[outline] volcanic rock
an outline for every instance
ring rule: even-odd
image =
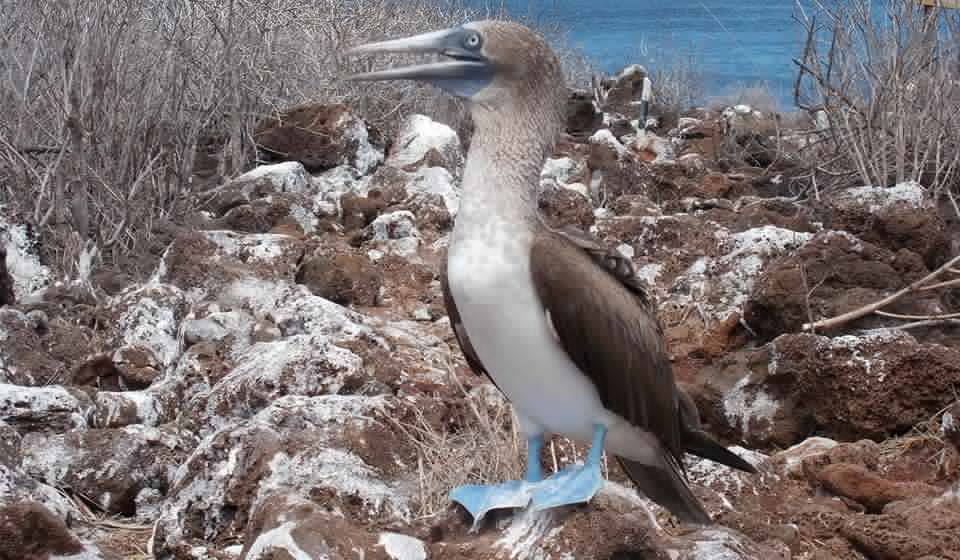
[[[29,317],[17,309],[9,308],[1,308],[0,314],[0,383],[10,383],[18,385],[41,385],[63,373],[66,366],[47,352],[43,341]]]
[[[574,90],[568,95],[566,106],[566,132],[577,137],[588,137],[601,127],[603,123],[603,113],[596,108],[592,93],[587,91]]]
[[[762,360],[721,398],[728,424],[740,437],[759,445],[793,445],[803,433],[813,431],[842,440],[869,438],[879,439],[900,433],[929,418],[951,402],[950,388],[960,382],[960,355],[956,350],[933,344],[920,344],[909,334],[893,331],[888,333],[830,338],[810,334],[780,336],[771,343],[765,368]]]
[[[887,504],[896,501],[919,497],[936,497],[941,493],[939,489],[922,483],[910,483],[890,481],[862,466],[845,463],[835,463],[827,466],[818,472],[818,480],[826,489],[835,494],[847,497],[863,505],[872,513],[880,513]]]
[[[23,469],[36,478],[53,486],[70,488],[96,503],[103,511],[131,516],[136,513],[135,501],[138,494],[147,487],[164,492],[170,483],[170,477],[192,446],[184,437],[168,429],[146,428],[138,425],[119,429],[76,431],[58,435],[28,434],[22,442]]]
[[[936,203],[922,186],[914,182],[906,182],[888,188],[868,186],[848,188],[823,198],[823,202],[816,207],[826,228],[845,230],[867,242],[895,251],[907,249],[921,256],[929,267],[936,266],[949,250],[949,243],[944,222],[937,211]]]
[[[744,310],[745,320],[755,332],[764,337],[774,336],[780,333],[798,331],[804,323],[821,318],[836,316],[874,302],[924,276],[928,272],[920,258],[914,253],[908,251],[892,252],[861,240],[845,232],[829,231],[812,236],[806,235],[807,242],[768,268],[750,294]],[[895,312],[924,312],[930,310],[923,298],[913,298],[889,309]],[[865,320],[851,324],[863,325]]]
[[[561,188],[554,188],[542,192],[538,199],[538,205],[541,215],[550,226],[558,228],[568,225],[572,225],[583,230],[588,230],[595,220],[593,210],[589,200],[581,194],[573,190]]]
[[[6,259],[6,247],[0,244],[0,306],[15,304],[14,281],[7,268]]]
[[[425,115],[411,115],[401,124],[386,161],[386,165],[410,171],[425,167],[440,167],[454,174],[458,173],[464,162],[464,157],[458,134],[447,125],[434,121]]]
[[[286,162],[280,164],[261,166],[239,176],[230,181],[203,194],[204,206],[218,216],[223,216],[235,208],[278,193],[302,193],[308,190],[310,183],[310,178],[303,166],[296,162]],[[238,221],[236,217],[232,221]]]
[[[0,507],[0,560],[45,560],[51,557],[66,558],[82,553],[85,547],[69,529],[63,521],[38,502],[24,501]]]
[[[278,115],[263,120],[257,127],[254,136],[258,146],[268,157],[278,161],[298,161],[311,172],[327,170],[343,164],[353,165],[360,173],[367,173],[383,161],[383,143],[378,132],[350,111],[346,106],[337,104],[331,105],[315,103],[294,107]]]
[[[339,254],[329,257],[321,254],[317,254],[306,258],[302,261],[296,275],[296,282],[307,286],[312,293],[343,305],[352,305],[371,306],[377,304],[383,280],[381,270],[373,265],[366,257],[348,254]]]

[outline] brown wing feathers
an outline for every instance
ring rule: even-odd
[[[591,379],[606,407],[637,425],[657,434],[667,451],[678,460],[682,458],[679,421],[673,376],[656,321],[637,302],[633,291],[625,286],[606,268],[597,267],[592,257],[564,237],[545,231],[536,240],[531,252],[531,269],[535,286],[542,303],[550,312],[563,348],[581,371]]]
[[[658,436],[665,452],[666,468],[659,468],[621,459],[622,467],[644,494],[688,522],[709,523],[710,519],[684,481],[682,457],[685,451],[749,472],[756,472],[751,465],[719,444],[701,429],[695,404],[675,384],[659,325],[654,316],[642,282],[636,276],[630,260],[602,246],[591,237],[576,230],[542,231],[531,250],[531,267],[538,293],[552,320],[554,329],[564,349],[578,368],[591,378],[607,408]],[[475,372],[490,376],[470,343],[448,286],[444,259],[441,287],[454,334],[468,363]]]
[[[542,303],[550,313],[562,347],[579,368],[595,385],[606,408],[655,435],[662,449],[663,465],[656,466],[620,459],[621,465],[643,494],[667,508],[685,522],[708,524],[710,519],[684,480],[682,464],[683,452],[676,388],[657,322],[637,300],[636,295],[615,276],[621,266],[597,266],[594,256],[583,250],[582,246],[552,232],[544,232],[535,240],[531,253],[531,269],[535,286]],[[610,262],[606,255],[601,255],[604,264]]]

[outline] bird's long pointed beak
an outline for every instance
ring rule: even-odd
[[[365,44],[347,50],[346,55],[381,54],[432,54],[438,57],[435,61],[426,63],[350,75],[346,79],[361,81],[403,80],[432,81],[472,79],[487,70],[489,63],[481,56],[467,50],[461,44],[466,31],[463,27],[431,32],[411,37]]]
[[[447,29],[404,38],[371,43],[354,47],[345,52],[349,55],[356,55],[374,53],[429,53],[436,52],[448,46],[448,42],[452,35],[459,33],[460,29]]]

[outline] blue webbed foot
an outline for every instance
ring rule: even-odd
[[[584,465],[573,465],[565,468],[535,486],[532,493],[533,510],[542,510],[570,504],[587,503],[600,489],[603,485],[603,479],[599,465],[588,463]]]
[[[495,485],[467,485],[456,488],[449,493],[450,499],[463,505],[474,518],[473,529],[477,528],[486,513],[495,509],[524,508],[532,502],[534,512],[564,505],[588,502],[602,488],[603,480],[600,465],[606,431],[606,426],[596,425],[590,450],[585,465],[575,465],[567,467],[542,481],[539,460],[539,453],[544,441],[539,435],[528,438],[528,460],[525,481],[510,481]]]
[[[462,505],[472,515],[474,520],[473,526],[474,530],[490,510],[510,508],[525,508],[530,502],[533,484],[522,481],[509,481],[494,485],[466,485],[453,489],[449,494],[450,499]]]
[[[539,459],[539,455],[544,442],[541,433],[527,437],[527,467],[524,481],[509,481],[494,485],[466,485],[453,489],[449,494],[450,499],[463,505],[474,518],[473,529],[477,527],[487,513],[495,509],[524,508],[529,504],[533,487],[542,479],[542,471]]]
[[[533,510],[542,510],[570,504],[587,503],[599,490],[603,485],[603,479],[600,465],[607,428],[599,424],[595,426],[590,449],[585,464],[568,466],[542,482],[538,483],[532,495]]]

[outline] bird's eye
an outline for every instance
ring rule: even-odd
[[[473,33],[465,37],[464,43],[465,47],[472,49],[476,49],[480,47],[482,41],[479,34]]]

